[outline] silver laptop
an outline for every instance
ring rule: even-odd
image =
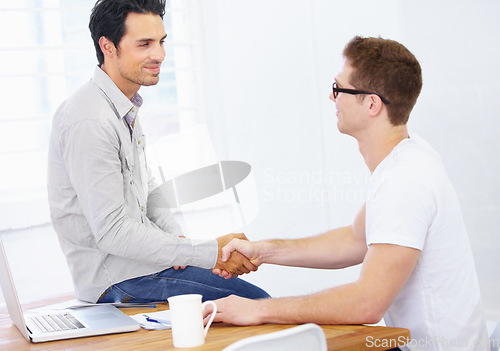
[[[98,335],[135,331],[140,328],[140,324],[130,317],[124,314],[113,305],[93,305],[76,309],[40,309],[35,313],[23,313],[17,294],[0,234],[0,283],[10,317],[18,329],[29,342],[41,342]]]

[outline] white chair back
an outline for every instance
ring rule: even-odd
[[[238,341],[226,347],[223,351],[327,351],[327,346],[325,336],[323,330],[318,325],[310,323],[275,332],[249,337]]]

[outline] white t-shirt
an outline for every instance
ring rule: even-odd
[[[417,249],[421,251],[417,264],[407,282],[385,315],[384,320],[388,326],[410,328],[412,338],[406,347],[410,350],[488,350],[488,340],[475,267],[457,195],[449,179],[439,156],[429,144],[422,139],[413,135],[408,139],[402,140],[378,166],[372,175],[366,209],[366,234],[367,244],[393,244]]]

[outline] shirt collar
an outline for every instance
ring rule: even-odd
[[[117,113],[117,118],[124,118],[134,105],[138,106],[142,105],[142,97],[137,93],[132,97],[132,101],[127,98],[121,91],[107,74],[98,66],[97,66],[95,70],[93,79],[96,84],[101,90],[108,98],[110,102],[114,107]]]
[[[134,105],[138,107],[141,107],[143,102],[143,99],[139,93],[138,92],[133,95],[133,96],[130,100],[133,104]]]

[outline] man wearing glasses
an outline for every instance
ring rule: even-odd
[[[368,324],[378,322],[383,318],[388,326],[410,328],[412,340],[403,340],[391,348],[402,347],[406,342],[411,350],[487,349],[487,337],[475,267],[457,196],[438,154],[422,139],[407,130],[407,121],[422,87],[421,68],[414,55],[402,45],[390,39],[354,37],[344,49],[345,64],[335,80],[330,98],[336,105],[339,131],[358,140],[359,149],[372,175],[369,196],[350,226],[335,229],[320,235],[294,240],[271,240],[259,242],[249,242],[233,239],[223,250],[223,260],[234,250],[247,256],[257,266],[263,263],[326,269],[338,269],[363,263],[359,279],[352,283],[305,296],[252,301],[234,296],[217,300],[218,310],[215,320],[242,325],[268,323]],[[224,276],[228,276],[227,272],[215,271]]]

